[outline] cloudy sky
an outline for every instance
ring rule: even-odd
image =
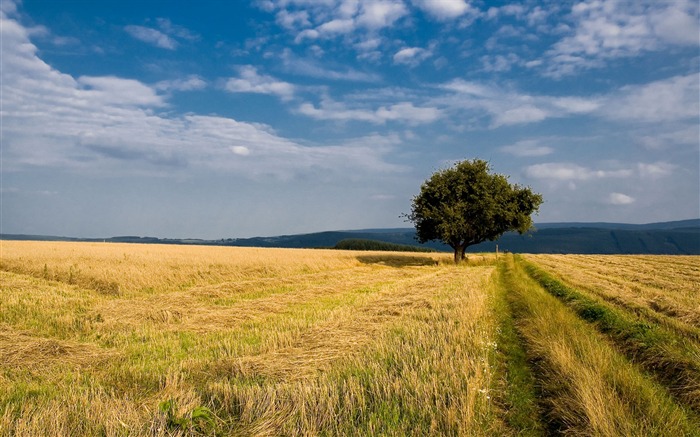
[[[643,223],[700,217],[699,3],[694,0],[549,1],[423,0],[260,0],[179,2],[118,0],[1,0],[2,232],[90,237],[133,235],[165,237],[222,238],[410,225],[401,218],[426,177],[458,160],[478,158],[490,161],[494,170],[543,194],[545,201],[535,221],[609,221]]]

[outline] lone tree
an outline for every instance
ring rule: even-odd
[[[517,231],[521,234],[529,230],[532,226],[531,214],[537,211],[543,200],[541,195],[533,192],[528,188],[509,184],[507,176],[490,173],[490,166],[486,161],[475,159],[456,163],[454,167],[436,172],[421,187],[421,192],[413,198],[412,213],[406,217],[415,224],[418,240],[422,243],[433,240],[440,240],[453,248],[455,264],[464,259],[466,247],[486,241],[493,241],[508,231]]]

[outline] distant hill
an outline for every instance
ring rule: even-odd
[[[538,223],[534,232],[522,236],[515,233],[508,233],[496,242],[486,242],[469,248],[468,252],[481,252],[494,251],[497,243],[501,251],[508,250],[513,252],[530,253],[621,254],[685,254],[700,255],[700,219],[644,224],[604,223]],[[210,240],[188,239],[161,239],[153,237],[124,236],[101,239],[89,239],[28,235],[0,235],[0,239],[13,240],[78,241],[93,241],[171,244],[221,245],[228,246],[296,248],[332,248],[339,242],[346,239],[369,240],[399,245],[419,246],[442,251],[451,251],[448,246],[435,241],[420,246],[415,238],[415,230],[411,228],[393,228],[319,232],[315,233],[250,238]]]

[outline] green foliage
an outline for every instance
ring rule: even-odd
[[[508,231],[516,231],[522,234],[532,227],[531,214],[537,211],[542,201],[542,196],[532,192],[529,188],[510,184],[506,176],[498,174],[491,174],[489,164],[484,160],[459,161],[454,167],[437,172],[421,186],[421,192],[413,198],[412,211],[407,218],[415,224],[418,240],[422,243],[433,240],[439,240],[453,248],[455,252],[455,261],[462,260],[466,247],[486,241],[493,241]]]
[[[175,400],[169,399],[160,403],[158,407],[159,411],[163,413],[165,417],[165,425],[170,430],[192,431],[203,434],[212,434],[216,426],[214,413],[209,408],[201,406],[195,407],[190,413],[183,415],[178,415]]]
[[[436,252],[436,250],[430,248],[424,247],[390,243],[382,241],[366,239],[343,239],[334,246],[334,249],[347,250],[385,251],[408,252]]]

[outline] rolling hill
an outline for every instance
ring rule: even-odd
[[[536,223],[536,230],[526,235],[508,233],[495,242],[486,242],[469,248],[467,252],[494,252],[497,243],[500,250],[523,253],[630,254],[667,254],[700,255],[700,218],[680,221],[644,224],[606,223]],[[0,239],[15,240],[93,241],[141,243],[214,245],[249,247],[308,248],[332,248],[341,240],[350,239],[372,240],[399,245],[419,246],[444,251],[451,251],[449,247],[438,242],[431,242],[421,245],[416,241],[414,228],[391,228],[316,232],[316,233],[246,238],[232,238],[216,240],[184,239],[164,239],[152,237],[124,236],[98,239],[6,234],[0,235]]]

